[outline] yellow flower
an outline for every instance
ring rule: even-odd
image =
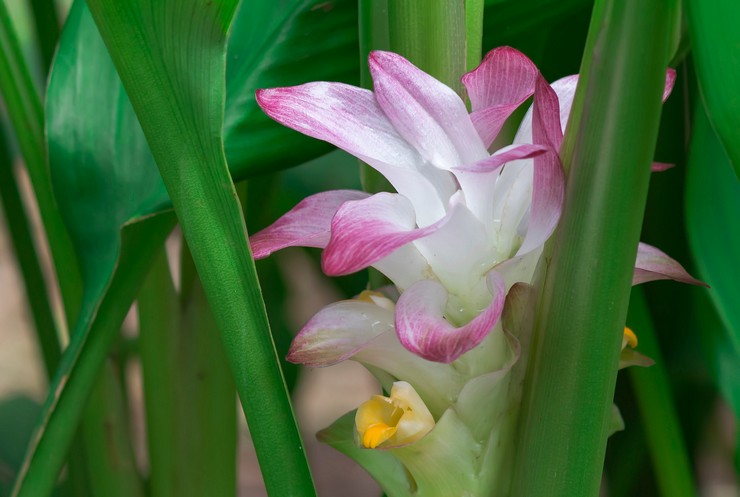
[[[636,335],[630,328],[625,326],[624,331],[622,343],[622,351],[628,346],[633,349],[637,347],[638,343],[638,340]]]
[[[358,408],[355,418],[356,429],[363,447],[372,449],[378,447],[387,448],[396,447],[414,442],[425,436],[435,426],[435,422],[429,410],[411,385],[406,382],[400,381],[393,384],[390,397],[376,395],[364,403]]]

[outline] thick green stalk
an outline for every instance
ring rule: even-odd
[[[655,364],[651,368],[629,367],[629,375],[637,400],[654,470],[662,497],[693,497],[697,496],[692,476],[692,470],[680,425],[668,377],[642,289],[636,287],[632,292],[627,324],[639,335],[639,351],[655,360]]]
[[[466,72],[466,0],[405,0],[388,2],[388,15],[390,30],[390,44],[391,50],[404,56],[420,68],[454,89],[462,96],[463,88],[459,78]]]
[[[465,0],[465,15],[466,37],[466,71],[470,71],[476,68],[482,60],[482,44],[483,30],[484,8],[484,0]]]
[[[194,497],[206,495],[231,496],[236,495],[236,430],[235,387],[224,351],[200,284],[194,271],[182,276],[196,279],[187,284],[187,296],[182,303],[173,286],[166,257],[162,251],[139,294],[140,345],[144,382],[150,469],[150,496],[155,497]]]
[[[80,429],[88,458],[88,474],[92,494],[108,497],[143,497],[145,493],[135,462],[129,427],[130,421],[128,417],[121,384],[111,359],[107,359],[97,378],[85,408],[83,422]]]
[[[49,172],[46,164],[43,109],[22,53],[9,15],[4,0],[0,4],[0,89],[24,159],[34,191],[50,248],[63,301],[67,322],[71,324],[75,321],[82,295],[82,281],[73,249],[61,216],[54,199]]]
[[[34,19],[35,28],[40,50],[44,73],[47,74],[51,65],[59,38],[60,32],[59,18],[54,0],[30,0],[31,7]]]
[[[596,3],[597,12],[589,32],[591,52],[586,53],[579,93],[585,93],[580,119],[571,119],[572,154],[563,159],[570,164],[562,218],[554,239],[552,255],[543,261],[546,271],[537,310],[531,356],[524,392],[519,445],[512,497],[561,497],[598,495],[609,426],[623,326],[626,318],[632,275],[658,127],[672,19],[671,3],[667,0],[603,0]]]
[[[27,300],[29,305],[48,378],[52,376],[58,364],[61,354],[59,339],[49,299],[46,284],[34,244],[29,222],[17,185],[13,169],[13,160],[8,150],[4,135],[0,137],[0,198],[14,250],[23,279]]]
[[[360,12],[360,29],[361,79],[363,87],[372,89],[372,83],[367,66],[367,56],[371,50],[391,50],[404,56],[420,68],[454,89],[462,96],[464,92],[460,79],[463,74],[477,66],[481,60],[484,0],[410,0],[406,1],[370,0],[359,0]],[[371,192],[392,191],[392,187],[383,176],[365,166],[361,168],[362,183],[365,190]]]
[[[114,62],[141,124],[179,219],[223,340],[255,446],[268,494],[275,496],[315,496],[312,479],[272,339],[249,245],[243,216],[225,160],[222,135],[224,103],[225,51],[226,36],[237,5],[237,1],[173,0],[88,0],[89,7]]]
[[[186,479],[189,475],[179,473],[177,469],[178,452],[176,448],[177,440],[176,425],[180,415],[187,415],[187,411],[179,414],[176,403],[177,366],[177,335],[181,323],[178,297],[171,278],[165,251],[161,249],[138,295],[139,341],[144,390],[149,466],[149,487],[151,497],[161,497],[177,495],[177,483],[180,476]]]
[[[364,88],[372,89],[372,81],[370,75],[368,63],[368,56],[371,50],[390,50],[388,10],[388,0],[359,0],[359,35],[361,83]]]
[[[370,52],[374,50],[382,50],[386,51],[391,49],[389,35],[388,0],[359,0],[359,33],[361,86],[365,88],[372,90],[373,84],[369,70],[368,57]],[[360,173],[361,183],[365,191],[372,193],[384,191],[394,191],[392,186],[385,177],[374,169],[360,161]],[[371,269],[370,278],[373,287],[382,286],[384,281],[381,276]]]

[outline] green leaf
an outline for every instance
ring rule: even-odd
[[[52,72],[47,93],[47,130],[51,173],[58,202],[78,256],[85,285],[86,305],[92,305],[99,298],[118,256],[121,226],[134,219],[170,208],[167,194],[143,133],[92,18],[83,1],[76,1],[70,11]]]
[[[594,3],[593,0],[532,0],[524,2],[516,0],[486,0],[483,21],[483,50],[489,50],[504,43],[511,43],[512,39],[526,33],[528,35],[535,35],[540,31]]]
[[[13,478],[22,464],[24,452],[33,433],[33,422],[40,413],[40,405],[26,396],[10,396],[0,400],[0,496],[6,496],[10,494]]]
[[[337,420],[329,427],[317,433],[317,440],[330,446],[356,461],[375,479],[387,495],[395,497],[411,497],[415,495],[414,488],[414,483],[401,462],[388,451],[380,450],[369,450],[358,446],[354,439],[355,423],[355,417],[356,411],[350,411]]]
[[[50,68],[60,34],[60,27],[56,4],[53,0],[30,0],[31,7],[34,19],[35,28],[42,60],[44,74],[46,74]]]
[[[88,38],[77,38],[77,27],[85,23],[95,28],[83,4],[78,2],[70,14],[49,84],[47,105],[50,165],[59,204],[81,264],[85,287],[83,306],[69,345],[52,382],[39,431],[16,485],[16,495],[46,495],[54,484],[88,397],[110,348],[155,252],[175,223],[172,215],[157,216],[135,224],[129,223],[157,206],[151,199],[164,189],[143,137],[130,133],[132,114],[125,99],[109,85],[94,85],[95,80],[104,84],[107,71],[94,70],[112,66],[103,46],[95,42],[96,30],[88,30]],[[103,119],[104,113],[99,113],[99,121],[81,117],[77,110],[91,104],[100,110],[113,105],[115,119]],[[93,126],[108,131],[104,136],[91,134]],[[86,81],[90,86],[81,91],[79,81]],[[78,64],[79,59],[89,61],[89,65]]]
[[[284,168],[299,164],[331,150],[329,145],[286,128],[269,119],[256,104],[255,89],[295,85],[313,81],[339,81],[357,85],[359,81],[357,18],[357,0],[337,0],[330,2],[319,0],[281,0],[273,1],[243,2],[232,27],[227,60],[227,92],[224,132],[228,162],[234,177],[241,179],[259,172]]]
[[[122,228],[120,257],[104,289],[104,297],[94,305],[85,305],[56,374],[50,385],[50,392],[42,408],[43,416],[17,480],[13,495],[19,497],[39,497],[49,495],[64,462],[66,451],[75,433],[80,417],[106,357],[117,336],[121,325],[155,254],[174,224],[174,215],[158,215]]]
[[[716,0],[709,2],[705,0],[686,0],[687,18],[690,30],[692,53],[696,68],[699,85],[708,115],[722,143],[727,151],[736,174],[740,179],[740,116],[740,96],[737,90],[740,85],[740,31],[737,26],[740,15],[740,3],[735,0]]]
[[[26,299],[30,308],[36,334],[40,347],[47,376],[51,377],[57,366],[61,353],[57,329],[49,300],[49,294],[35,246],[28,217],[19,191],[13,166],[13,160],[6,143],[5,137],[0,131],[0,201],[16,259],[23,278]]]
[[[556,497],[597,495],[600,486],[623,327],[626,317],[633,269],[657,135],[673,17],[669,2],[658,0],[604,0],[596,3],[574,105],[561,154],[568,177],[561,223],[545,251],[543,271],[530,360],[524,390],[519,445],[512,495],[519,497]]]
[[[150,1],[89,0],[88,4],[137,114],[173,203],[224,343],[260,462],[267,490],[271,495],[315,495],[313,484],[269,330],[241,211],[225,160],[222,135],[224,112],[225,48],[226,36],[236,8],[236,1],[190,0]]]
[[[740,225],[737,220],[737,215],[740,210],[740,182],[734,174],[729,160],[702,107],[698,106],[694,119],[694,129],[690,151],[686,189],[686,222],[692,254],[702,279],[710,285],[708,294],[718,314],[724,331],[711,343],[709,353],[719,388],[732,408],[736,417],[740,419],[740,355],[740,282],[731,268],[737,268],[737,256],[740,252]]]
[[[54,197],[46,163],[44,133],[44,114],[42,104],[21,51],[11,18],[8,14],[4,0],[0,4],[0,90],[34,191],[58,280],[68,325],[74,322],[82,294],[82,284],[75,255]]]

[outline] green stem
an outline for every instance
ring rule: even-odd
[[[35,27],[43,64],[44,74],[47,74],[51,66],[60,34],[59,19],[56,8],[56,3],[52,0],[30,0],[31,7],[34,19]]]
[[[457,91],[462,96],[463,90],[460,78],[466,71],[466,2],[462,0],[407,0],[403,1],[389,1],[388,6],[388,15],[390,30],[390,44],[391,50],[404,56],[417,66]]]
[[[466,37],[466,71],[471,71],[477,67],[480,63],[482,58],[482,45],[483,31],[484,9],[485,0],[465,0],[465,15]]]
[[[92,494],[109,497],[144,497],[144,490],[135,463],[129,428],[129,421],[126,411],[123,393],[113,364],[109,358],[99,374],[86,405],[81,431],[88,457],[96,459],[88,461],[90,483]]]
[[[388,18],[388,0],[359,0],[359,35],[361,83],[364,88],[372,89],[372,81],[369,70],[368,61],[369,53],[373,50],[389,50],[390,46]]]
[[[570,165],[562,217],[553,241],[552,256],[544,259],[545,273],[537,309],[531,359],[524,388],[519,447],[511,496],[522,497],[598,496],[601,479],[623,327],[627,311],[632,274],[647,193],[652,158],[657,136],[672,20],[671,3],[667,0],[601,0],[596,3],[595,15],[590,28],[588,46],[594,49],[586,53],[579,88],[583,104],[574,110],[568,129],[573,149],[565,149],[564,162]]]
[[[13,171],[12,158],[8,150],[4,136],[0,136],[0,196],[14,250],[22,275],[26,293],[42,354],[43,361],[48,377],[52,376],[62,355],[57,330],[48,296],[48,292],[34,244],[30,226]]]
[[[359,0],[359,33],[361,86],[372,90],[373,84],[369,70],[368,57],[370,52],[374,50],[390,50],[388,11],[388,0]],[[360,177],[362,186],[365,191],[372,193],[384,191],[395,191],[391,184],[384,176],[360,160]],[[382,276],[371,269],[370,276],[372,287],[382,286]]]
[[[234,380],[201,286],[194,272],[183,273],[183,278],[196,278],[187,284],[188,294],[182,304],[173,286],[166,257],[162,251],[139,294],[140,340],[144,378],[150,464],[151,497],[193,497],[205,495],[232,496],[236,494],[236,414]]]
[[[55,202],[45,155],[44,120],[43,109],[26,63],[23,58],[19,43],[4,1],[0,1],[0,89],[26,165],[36,198],[47,237],[61,292],[67,321],[70,325],[75,322],[82,296],[82,281],[74,252],[60,213]]]
[[[628,319],[628,323],[639,336],[639,348],[641,352],[655,360],[655,365],[649,368],[629,367],[629,376],[635,392],[644,427],[652,461],[661,495],[665,497],[695,497],[696,493],[689,459],[674,402],[668,377],[642,289],[636,288],[632,292]]]
[[[180,325],[180,307],[177,294],[171,279],[165,250],[161,249],[138,295],[138,313],[140,326],[139,343],[143,378],[149,462],[150,471],[149,476],[150,495],[154,497],[177,496],[178,475],[187,478],[187,474],[180,474],[177,470],[177,433],[176,424],[181,413],[187,416],[187,412],[178,413],[176,400],[177,368],[177,335]]]

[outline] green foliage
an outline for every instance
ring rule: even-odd
[[[708,294],[719,318],[719,322],[707,318],[705,341],[711,370],[719,388],[735,414],[735,419],[740,419],[740,301],[740,282],[736,272],[729,269],[737,267],[736,259],[740,249],[740,225],[737,221],[737,214],[740,210],[740,182],[735,175],[717,134],[713,130],[702,107],[698,106],[694,121],[694,132],[692,140],[686,191],[687,228],[694,258],[700,274],[711,287]],[[709,318],[708,311],[702,311],[702,317]]]
[[[740,3],[733,0],[717,0],[710,2],[699,0],[686,0],[687,20],[690,28],[693,57],[696,64],[697,76],[708,115],[734,167],[736,175],[740,176],[740,127],[737,123],[737,117],[740,113],[740,97],[737,90],[740,85],[740,31],[736,28],[740,17]]]
[[[581,78],[561,155],[568,177],[564,208],[558,228],[545,251],[532,348],[524,391],[517,466],[512,494],[519,496],[547,496],[596,495],[599,490],[624,320],[627,310],[631,278],[647,192],[651,161],[657,136],[672,14],[665,2],[618,1],[597,2],[581,70]],[[549,468],[545,471],[529,471],[533,467]]]
[[[359,187],[354,159],[340,152],[306,165],[332,148],[272,122],[256,105],[255,89],[326,80],[368,85],[366,54],[371,49],[399,50],[457,89],[459,76],[495,45],[512,45],[532,57],[549,80],[577,71],[594,2],[587,0],[458,0],[454,2],[392,2],[378,0],[288,0],[194,0],[88,0],[77,0],[69,12],[48,84],[45,114],[4,4],[0,2],[0,93],[36,197],[72,333],[60,362],[55,324],[11,165],[13,146],[0,165],[0,193],[52,381],[43,407],[13,398],[0,404],[0,495],[8,495],[16,473],[14,496],[33,497],[66,491],[57,478],[66,462],[73,480],[83,466],[100,468],[83,483],[103,495],[234,495],[234,377],[271,496],[314,494],[275,350],[283,357],[294,330],[286,310],[286,290],[278,260],[260,261],[261,290],[249,252],[244,221],[230,178],[248,180],[245,210],[251,232],[263,227],[306,195],[332,188]],[[736,261],[740,248],[739,128],[737,4],[730,0],[685,0],[690,37],[680,37],[678,1],[597,1],[591,37],[564,156],[573,171],[566,210],[548,276],[547,323],[541,321],[526,421],[517,495],[596,495],[614,382],[614,345],[626,311],[629,265],[642,211],[659,109],[655,98],[665,59],[691,48],[703,104],[691,123],[682,101],[698,100],[693,73],[679,69],[680,84],[669,103],[656,160],[675,162],[679,167],[654,179],[643,237],[687,265],[692,259],[711,289],[676,288],[674,283],[656,283],[633,295],[631,313],[643,352],[659,361],[654,369],[630,371],[630,383],[619,382],[618,396],[628,429],[610,442],[608,468],[610,495],[622,497],[655,491],[666,497],[695,495],[690,471],[718,390],[740,419],[740,305]],[[143,361],[151,468],[147,486],[132,463],[121,384],[108,363],[124,317],[138,295],[142,320],[139,350]],[[203,284],[185,256],[178,295],[161,251],[175,222],[174,205]],[[323,440],[391,474],[385,488],[410,493],[404,468],[325,430]],[[41,66],[47,68],[58,39],[58,21],[51,0],[28,0],[35,16]],[[354,296],[368,284],[366,272],[336,281],[342,295]],[[71,444],[82,419],[89,461]],[[686,133],[692,133],[689,171],[683,188]],[[119,468],[94,455],[110,450],[121,456]],[[28,421],[39,414],[38,436],[31,439]],[[690,253],[683,237],[683,192]],[[296,366],[285,372],[290,388],[296,382]],[[388,189],[366,176],[368,190]],[[29,439],[32,443],[24,464],[20,454]],[[352,418],[338,420],[346,433]],[[597,44],[601,59],[589,59]]]

